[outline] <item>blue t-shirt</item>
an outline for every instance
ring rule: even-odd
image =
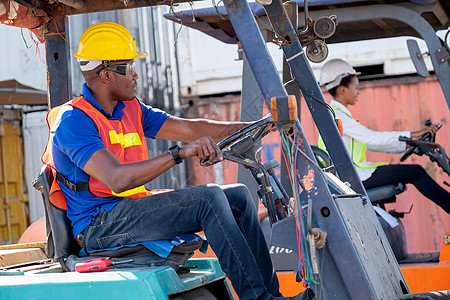
[[[55,122],[50,134],[52,140],[51,149],[54,164],[57,170],[71,182],[76,184],[79,183],[88,182],[90,176],[82,170],[93,153],[102,148],[106,148],[102,141],[95,124],[89,117],[80,110],[69,105],[61,107],[61,112]],[[71,220],[74,237],[75,237],[90,224],[92,217],[98,214],[100,207],[109,212],[122,198],[118,197],[112,197],[100,198],[95,196],[88,191],[74,192],[62,184],[60,184],[62,190],[66,198],[67,206],[67,216]],[[140,103],[143,111],[143,125],[144,135],[150,138],[154,138],[169,115],[165,112]],[[88,101],[104,115],[108,118],[121,119],[124,114],[123,110],[126,106],[126,102],[119,101],[113,111],[112,116],[101,107],[94,98],[84,83],[82,92],[85,99]]]

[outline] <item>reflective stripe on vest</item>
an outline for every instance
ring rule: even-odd
[[[83,111],[95,124],[103,143],[106,147],[122,164],[135,162],[149,159],[148,152],[142,125],[142,109],[137,99],[125,102],[126,106],[123,111],[124,115],[121,120],[117,119],[108,119],[87,101],[82,97],[78,97],[63,105],[71,105]],[[146,189],[143,185],[126,191],[121,193],[115,193],[104,184],[92,177],[89,178],[89,188],[90,192],[99,197],[107,197],[114,196],[134,198],[138,198],[162,192],[158,191],[153,192]],[[59,113],[61,106],[53,109],[48,113],[47,120],[50,131],[52,127]],[[51,155],[50,138],[42,158],[43,162],[48,164],[55,169]]]
[[[367,147],[365,144],[351,137],[350,136],[351,147],[350,152],[351,158],[354,164],[357,168],[364,169],[373,169],[380,166],[389,164],[385,162],[372,163],[370,166],[360,166],[359,164],[367,161],[366,157]],[[324,143],[321,137],[319,135],[318,146],[319,148],[325,151],[327,151]],[[345,114],[349,117],[353,119],[352,116],[345,111],[338,107],[332,107],[333,110],[339,110]],[[344,130],[345,133],[345,127]]]

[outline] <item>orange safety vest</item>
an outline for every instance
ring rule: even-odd
[[[143,130],[142,121],[142,109],[138,100],[136,99],[126,102],[126,106],[123,111],[125,115],[120,119],[108,119],[83,97],[81,96],[53,109],[47,114],[47,123],[51,132],[54,123],[58,116],[60,109],[65,105],[70,105],[81,110],[92,119],[96,126],[103,143],[110,152],[122,163],[130,163],[149,159],[148,151]],[[139,198],[163,192],[159,190],[155,191],[147,190],[143,185],[126,191],[121,193],[115,193],[104,184],[91,176],[88,183],[90,193],[100,197],[108,197],[113,196],[133,198]],[[51,186],[50,195],[53,204],[62,209],[66,209],[65,199],[60,189],[59,184],[56,178],[57,171],[51,155],[50,136],[45,150],[42,156],[42,161],[52,167],[54,180]]]

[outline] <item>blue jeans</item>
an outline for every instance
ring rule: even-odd
[[[185,233],[193,233],[203,230],[212,249],[218,258],[222,268],[232,283],[241,300],[252,299],[271,299],[275,296],[282,296],[279,292],[279,285],[259,222],[256,209],[250,193],[246,186],[239,184],[225,186],[221,187],[209,184],[136,199],[124,198],[109,212],[102,210],[84,231],[84,239],[83,244],[94,249],[113,247],[144,241],[166,239]]]

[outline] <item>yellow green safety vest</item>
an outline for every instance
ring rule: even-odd
[[[385,165],[389,164],[385,162],[372,163],[372,166],[360,166],[359,164],[363,162],[367,161],[366,154],[367,148],[365,144],[351,137],[350,136],[351,144],[350,154],[353,162],[356,167],[362,169],[373,169],[379,166]],[[318,143],[318,147],[328,153],[326,149],[325,145],[321,137],[319,135]],[[333,110],[339,110],[351,118],[353,117],[339,107],[332,107]]]

